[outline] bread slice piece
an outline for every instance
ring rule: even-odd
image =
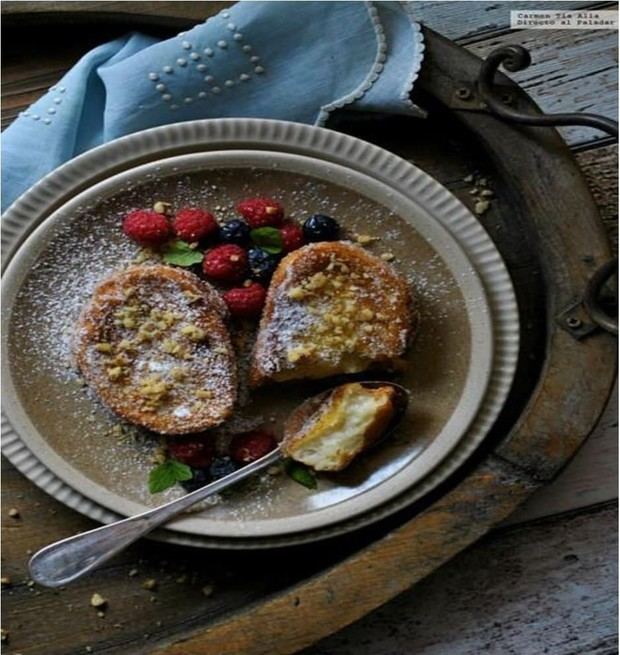
[[[251,362],[250,383],[255,387],[267,381],[279,382],[305,378],[320,378],[363,371],[372,367],[390,369],[404,352],[411,336],[413,324],[412,300],[407,283],[391,266],[357,246],[341,241],[310,244],[291,253],[282,260],[274,274],[269,289]]]
[[[80,317],[75,344],[76,362],[85,379],[109,408],[128,421],[162,434],[181,434],[201,431],[219,424],[231,414],[236,397],[237,381],[235,357],[225,320],[228,311],[215,289],[189,272],[163,265],[142,265],[131,267],[114,274],[99,284]]]
[[[286,455],[319,471],[341,471],[360,453],[368,448],[382,436],[392,420],[395,410],[395,389],[388,385],[375,388],[367,388],[358,383],[350,383],[338,387],[331,392],[316,409],[305,416],[304,408],[288,422],[281,448]]]

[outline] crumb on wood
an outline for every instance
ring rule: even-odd
[[[155,590],[157,587],[157,581],[153,578],[149,578],[143,582],[142,587],[147,590]]]
[[[95,608],[104,608],[107,604],[107,600],[98,593],[94,593],[90,600],[90,605]]]
[[[214,586],[212,584],[208,584],[203,586],[201,590],[202,594],[206,597],[209,597],[213,595],[214,590]]]

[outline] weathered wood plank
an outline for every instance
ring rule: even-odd
[[[514,524],[527,522],[537,518],[574,510],[609,501],[618,497],[618,391],[616,386],[607,408],[596,429],[573,459],[553,482],[533,495],[507,520],[505,524]]]
[[[456,554],[467,540],[482,535],[481,526],[492,518],[496,520],[514,504],[531,492],[536,484],[525,480],[508,465],[491,456],[470,477],[415,518],[328,571],[257,606],[248,608],[193,634],[187,634],[154,651],[159,655],[286,655],[312,643],[321,636],[333,632],[334,626],[348,624],[362,611],[378,606],[432,571],[447,552]],[[465,507],[476,506],[476,519],[472,520]]]
[[[443,35],[462,44],[470,43],[494,36],[510,28],[510,10],[526,9],[524,6],[516,5],[514,1],[484,2],[475,0],[466,2],[449,1],[424,1],[414,3],[414,9],[416,18],[429,27]],[[564,1],[554,2],[552,8],[558,10],[571,10],[608,7],[615,4],[610,2],[572,2]],[[527,2],[527,11],[547,10],[551,8],[548,2],[540,2],[535,0]]]
[[[618,652],[617,619],[618,606],[617,565],[617,505],[611,504],[582,515],[556,518],[535,524],[496,532],[456,557],[417,585],[355,624],[303,651],[298,655],[390,655],[396,653],[428,655],[543,655],[614,655]]]
[[[617,58],[618,54],[617,33],[613,31],[581,30],[526,30],[513,32],[470,45],[466,49],[483,58],[492,50],[498,47],[511,44],[521,44],[531,52],[532,64],[528,69],[509,75],[524,88],[545,112],[586,112],[599,114],[616,119],[618,112],[618,71]],[[602,132],[587,128],[576,126],[561,128],[561,132],[569,144],[574,146],[606,137]]]
[[[576,157],[585,176],[600,212],[616,254],[618,253],[618,145],[614,144],[606,147],[591,149],[576,153]]]

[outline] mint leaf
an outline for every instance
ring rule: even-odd
[[[176,240],[167,244],[163,256],[163,260],[165,263],[183,267],[188,267],[201,262],[203,258],[203,254],[199,251],[191,248],[189,244],[181,240]]]
[[[183,481],[191,479],[194,476],[190,467],[174,459],[168,459],[156,467],[150,472],[148,480],[148,486],[150,494],[158,493],[172,486],[178,481]]]
[[[271,227],[262,227],[250,230],[250,237],[253,242],[262,249],[271,254],[279,254],[283,249],[283,242],[281,233],[278,229]]]
[[[290,478],[309,489],[313,489],[317,488],[317,482],[313,471],[305,465],[290,459],[285,462],[285,471]]]

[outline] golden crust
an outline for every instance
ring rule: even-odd
[[[358,383],[350,383],[338,387],[330,393],[321,406],[303,408],[288,421],[281,447],[284,454],[319,471],[339,471],[345,468],[356,456],[370,447],[385,433],[394,415],[394,388],[388,385],[376,388],[367,388]],[[368,400],[372,404],[365,407],[358,417],[358,423],[346,424]]]
[[[99,284],[80,317],[75,344],[76,362],[85,379],[109,408],[124,419],[162,434],[182,434],[201,431],[219,424],[231,414],[236,397],[236,362],[226,323],[227,309],[215,289],[189,272],[163,265],[139,265],[114,274]]]
[[[339,374],[359,372],[371,368],[394,368],[412,337],[414,318],[413,303],[408,284],[388,264],[359,247],[342,241],[311,244],[294,251],[282,260],[274,274],[269,288],[251,363],[250,382],[253,387],[265,382],[309,378],[321,378]]]

